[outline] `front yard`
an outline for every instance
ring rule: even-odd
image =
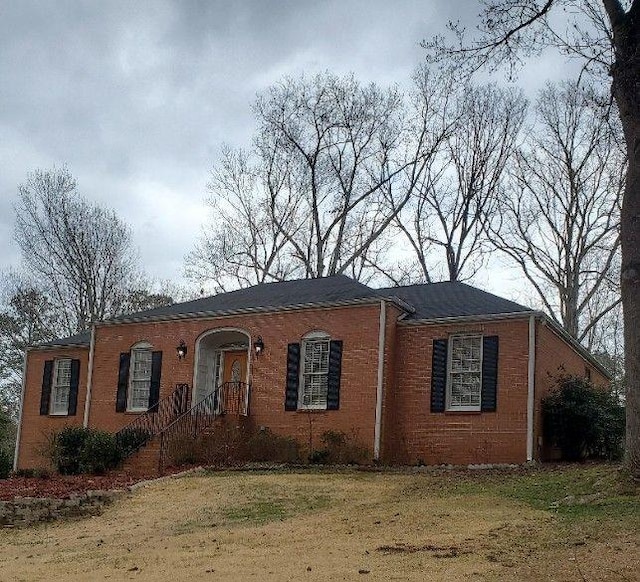
[[[262,473],[250,472],[217,472],[160,482],[141,489],[107,509],[102,516],[23,529],[0,530],[0,571],[2,580],[230,580],[497,580],[614,581],[640,580],[640,498],[638,488],[619,484],[615,467],[604,465],[505,471],[448,471],[421,473],[386,473],[311,471]]]

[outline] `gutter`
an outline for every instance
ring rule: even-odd
[[[378,350],[378,358],[377,381],[375,417],[374,432],[374,461],[379,460],[380,454],[383,395],[384,367],[384,357],[386,333],[386,302],[383,298],[380,302]]]
[[[25,350],[23,361],[22,375],[20,404],[18,425],[16,435],[16,441],[13,464],[13,471],[17,470],[22,423],[23,417],[24,400],[26,387],[26,378],[27,364],[28,350]]]
[[[87,380],[85,402],[83,421],[83,427],[88,428],[91,398],[92,378],[94,357],[96,324],[94,323],[91,328],[91,336],[89,349],[89,353],[87,375]]]

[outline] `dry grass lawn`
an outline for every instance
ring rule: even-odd
[[[604,465],[509,472],[373,473],[351,472],[222,472],[181,478],[150,485],[117,502],[99,517],[0,532],[0,581],[104,580],[187,581],[208,580],[417,580],[494,580],[619,581],[640,580],[640,500],[637,489],[620,485],[615,468]]]

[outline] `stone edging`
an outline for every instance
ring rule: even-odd
[[[18,497],[9,501],[0,501],[0,526],[7,527],[23,527],[36,523],[68,518],[92,515],[100,515],[104,507],[110,504],[116,499],[126,495],[127,491],[121,489],[109,491],[90,491],[80,494],[71,494],[69,498],[46,498]]]

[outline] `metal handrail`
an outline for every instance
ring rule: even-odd
[[[160,431],[160,448],[159,471],[163,472],[170,454],[174,454],[177,447],[187,445],[200,433],[210,427],[218,416],[230,414],[246,415],[248,396],[250,385],[244,382],[227,382],[220,385],[214,390]]]
[[[149,442],[154,437],[188,410],[190,402],[190,388],[188,384],[176,384],[176,388],[172,393],[138,416],[130,423],[118,431],[115,435],[116,440],[119,444],[124,458],[132,455]]]

